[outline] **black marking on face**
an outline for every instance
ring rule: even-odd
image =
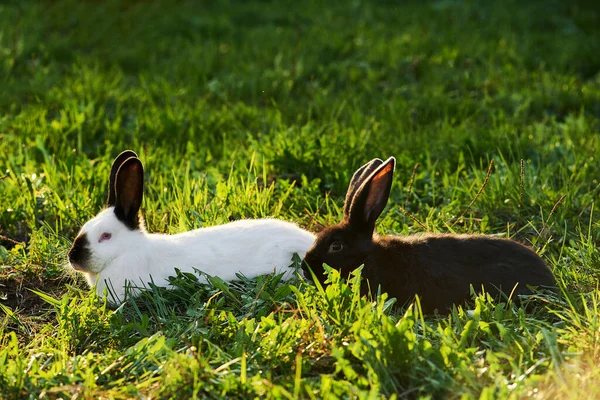
[[[91,255],[90,247],[90,243],[88,239],[87,234],[84,233],[83,235],[79,235],[75,240],[71,248],[68,253],[68,260],[75,269],[85,271],[89,262]]]

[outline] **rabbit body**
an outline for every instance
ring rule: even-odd
[[[121,154],[114,162],[109,185],[109,196],[108,207],[83,226],[68,255],[71,266],[85,275],[86,279],[91,286],[95,285],[98,294],[102,295],[105,288],[109,288],[108,300],[113,303],[119,303],[125,300],[126,294],[135,295],[150,282],[163,287],[168,285],[168,277],[176,275],[176,268],[184,272],[200,271],[227,281],[235,280],[238,273],[250,278],[271,273],[285,273],[284,278],[290,278],[294,271],[291,266],[294,253],[302,257],[313,244],[315,236],[292,223],[274,219],[241,220],[222,225],[198,229],[192,231],[171,235],[147,233],[138,212],[141,203],[143,183],[143,168],[135,153],[127,151]]]
[[[111,259],[99,273],[91,272],[85,273],[86,279],[91,286],[96,285],[97,293],[101,296],[108,284],[110,291],[109,297],[114,296],[117,303],[125,299],[126,284],[130,286],[131,295],[137,294],[140,288],[148,287],[148,281],[165,288],[168,284],[168,277],[175,275],[175,268],[192,273],[200,271],[227,281],[235,280],[239,272],[249,279],[269,273],[284,273],[284,280],[292,277],[294,270],[290,267],[294,252],[302,258],[314,241],[314,236],[291,223],[273,219],[260,219],[258,220],[241,220],[218,226],[203,228],[174,235],[150,234],[143,231],[130,231],[123,243],[128,250]],[[114,213],[110,208],[103,213]],[[200,281],[206,283],[205,277],[201,276]]]
[[[515,294],[525,294],[529,292],[524,283],[546,286],[552,286],[554,282],[553,276],[544,263],[533,251],[513,241],[481,235],[470,235],[427,234],[402,237],[384,236],[375,239],[372,252],[364,261],[363,277],[371,283],[381,283],[383,291],[396,298],[401,305],[411,301],[415,295],[419,295],[424,313],[448,310],[454,304],[459,304],[470,298],[470,284],[477,292],[483,288],[495,297],[501,293],[510,294],[515,287]]]
[[[362,292],[375,291],[381,286],[382,291],[397,299],[400,305],[413,300],[415,295],[419,295],[423,311],[427,313],[448,311],[454,304],[458,304],[470,298],[470,286],[480,292],[482,288],[493,295],[503,293],[508,295],[515,289],[516,294],[525,294],[529,292],[527,285],[547,287],[553,287],[555,282],[552,274],[543,261],[535,252],[514,241],[481,235],[431,234],[404,236],[380,236],[374,234],[375,222],[385,207],[391,189],[395,160],[391,158],[385,162],[376,159],[360,168],[353,176],[348,191],[344,208],[344,217],[341,223],[327,228],[318,234],[314,244],[305,256],[303,267],[308,277],[310,268],[321,282],[325,281],[323,262],[345,275],[364,264]]]

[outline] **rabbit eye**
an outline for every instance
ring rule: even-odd
[[[110,233],[104,232],[106,233],[102,233],[98,240],[99,243],[104,242],[102,241],[108,240],[110,239],[112,235]]]
[[[343,249],[343,245],[339,242],[333,242],[330,246],[329,248],[329,252],[338,252],[342,250]]]

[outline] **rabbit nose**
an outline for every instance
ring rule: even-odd
[[[77,249],[74,245],[69,251],[67,255],[68,261],[73,263],[76,258]]]
[[[68,261],[72,263],[77,262],[80,257],[81,251],[81,247],[74,245],[73,245],[69,251],[67,255]]]
[[[303,275],[306,279],[311,280],[312,280],[312,276],[310,270],[310,265],[307,261],[306,258],[302,263],[301,268],[303,272]]]

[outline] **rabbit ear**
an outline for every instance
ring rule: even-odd
[[[122,163],[117,172],[115,185],[116,201],[114,212],[118,219],[126,225],[129,229],[134,230],[139,229],[140,223],[139,224],[138,212],[141,206],[143,195],[143,166],[140,160],[135,157],[130,157]]]
[[[395,165],[395,157],[390,157],[366,178],[358,189],[350,206],[349,214],[347,220],[352,226],[361,231],[373,231],[375,226],[375,222],[382,212],[386,205],[390,192],[393,180],[393,176]]]
[[[375,158],[364,165],[357,170],[354,174],[350,182],[345,200],[343,214],[344,212],[344,217],[348,217],[351,205],[354,197],[356,193],[365,179],[370,176],[371,173],[380,166],[383,162],[380,158]]]
[[[112,164],[111,169],[109,180],[109,184],[107,204],[108,207],[115,206],[116,202],[116,193],[115,189],[116,177],[119,168],[124,161],[131,157],[138,158],[136,153],[130,150],[125,150],[118,155],[115,159]]]

